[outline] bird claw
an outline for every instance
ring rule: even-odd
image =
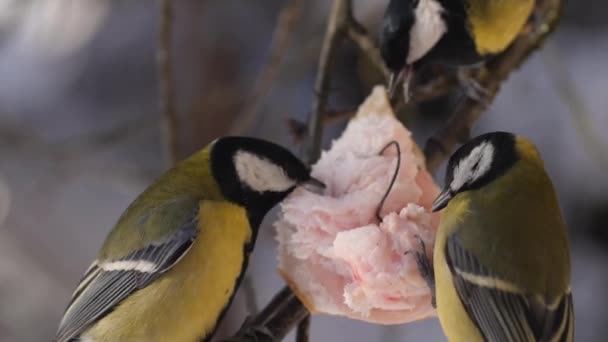
[[[489,104],[490,92],[486,89],[474,79],[470,75],[467,71],[463,70],[458,70],[457,75],[458,81],[463,89],[466,96],[471,99],[482,104],[487,105]]]
[[[425,281],[431,293],[431,305],[436,309],[435,284],[434,273],[434,269],[426,253],[426,247],[425,242],[421,239],[419,235],[415,235],[415,237],[418,241],[420,250],[413,252],[420,273],[422,277]],[[407,255],[410,251],[406,252]]]
[[[272,333],[266,326],[262,326],[252,325],[254,316],[247,316],[247,317],[242,325],[235,335],[227,339],[223,340],[223,342],[241,342],[245,341],[258,342],[272,342],[276,341]]]

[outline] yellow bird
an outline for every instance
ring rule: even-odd
[[[55,341],[107,342],[114,341],[191,341],[209,340],[231,301],[245,271],[262,220],[268,211],[287,196],[296,186],[307,183],[322,186],[320,182],[310,177],[309,168],[285,149],[272,143],[257,139],[241,137],[225,137],[217,140],[204,149],[178,164],[153,183],[128,207],[106,239],[96,259],[89,268],[77,287],[60,323]]]
[[[536,148],[526,138],[503,132],[495,132],[482,135],[465,144],[453,154],[448,163],[444,189],[433,204],[434,211],[444,208],[436,239],[433,258],[438,316],[448,340],[457,342],[494,341],[573,341],[574,319],[570,279],[570,262],[566,228],[552,183],[544,168],[543,162]]]
[[[393,91],[396,85],[404,81],[409,82],[412,72],[428,64],[439,63],[454,66],[470,65],[478,63],[505,50],[518,35],[531,15],[535,5],[535,0],[391,0],[384,15],[380,37],[381,54],[392,75],[389,87]]]

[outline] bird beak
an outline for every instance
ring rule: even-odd
[[[323,193],[323,190],[327,187],[324,183],[319,180],[312,177],[309,178],[309,179],[305,181],[300,184],[302,186],[307,190],[314,193],[319,194]]]
[[[401,84],[404,88],[404,94],[408,94],[405,97],[406,102],[409,101],[409,84],[412,73],[412,65],[407,65],[397,73],[391,73],[388,84],[388,91],[389,97],[392,101],[395,98],[397,89]]]
[[[402,69],[402,70],[396,73],[395,72],[391,72],[388,84],[388,94],[390,99],[394,99],[398,86],[402,83],[404,76],[404,70],[406,69]]]
[[[448,188],[443,190],[435,200],[432,205],[432,212],[435,212],[440,210],[446,207],[449,201],[453,198],[454,194],[450,188]]]

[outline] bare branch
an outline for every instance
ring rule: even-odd
[[[245,304],[247,311],[251,314],[257,314],[259,310],[258,302],[257,301],[255,288],[253,284],[253,280],[250,275],[245,275],[241,286],[242,286],[245,297]]]
[[[296,342],[308,342],[309,340],[309,333],[311,321],[311,316],[312,315],[308,314],[307,315],[304,319],[302,319],[298,325],[296,333]]]
[[[312,114],[309,120],[308,141],[308,148],[307,155],[311,164],[317,160],[320,155],[322,139],[323,138],[322,129],[322,117],[328,100],[331,76],[330,71],[334,56],[340,42],[343,39],[346,27],[350,21],[352,10],[352,0],[334,0],[330,14],[327,29],[324,37],[318,66],[316,82],[314,87],[315,97],[313,105]]]
[[[0,225],[1,227],[8,215],[11,204],[11,194],[10,190],[8,186],[0,176]]]
[[[535,14],[535,18],[507,50],[488,62],[474,75],[474,80],[488,92],[486,103],[467,98],[463,104],[438,132],[435,136],[428,140],[424,150],[426,158],[427,168],[432,172],[449,156],[456,145],[469,139],[470,131],[474,123],[484,111],[487,104],[491,103],[497,94],[501,84],[507,79],[511,72],[517,69],[528,57],[531,53],[538,49],[551,32],[555,29],[561,13],[561,0],[538,0]]]
[[[321,119],[323,127],[327,127],[328,126],[336,123],[342,120],[349,119],[356,115],[356,109],[350,109],[346,110],[326,110],[324,114]],[[291,118],[287,119],[287,125],[291,135],[297,144],[302,141],[306,138],[307,128],[307,123]]]
[[[245,105],[243,110],[236,120],[230,132],[231,135],[241,135],[246,133],[256,121],[256,117],[264,101],[276,80],[286,51],[297,22],[301,12],[302,4],[302,0],[288,0],[281,10],[278,16],[277,24],[274,31],[270,50],[270,54],[257,79],[254,86],[254,91]]]
[[[427,83],[417,84],[412,90],[411,98],[414,103],[419,103],[431,100],[437,98],[437,97],[446,95],[455,88],[459,86],[458,80],[454,75],[447,73],[441,74]]]
[[[352,14],[349,18],[347,29],[348,36],[356,45],[359,49],[372,63],[383,76],[385,81],[389,81],[390,73],[383,60],[379,49],[363,25],[356,21]]]
[[[252,341],[263,342],[269,342],[280,341],[288,334],[291,329],[308,315],[308,311],[294,294],[288,286],[284,286],[275,296],[267,306],[257,315],[252,319],[246,320],[237,334],[229,339],[224,340],[224,342]]]
[[[316,96],[313,105],[312,114],[310,118],[308,129],[309,136],[308,143],[308,160],[310,164],[314,163],[319,157],[321,152],[321,146],[323,135],[323,118],[329,95],[331,80],[331,68],[335,57],[335,53],[344,37],[344,34],[350,31],[351,24],[354,23],[352,12],[352,0],[334,0],[330,14],[327,28],[322,45],[314,91]],[[296,337],[296,342],[307,342],[309,338],[310,320],[310,315],[299,300],[294,295],[294,300],[293,309],[296,314],[294,322],[299,322]],[[288,322],[285,317],[278,315],[274,317],[279,317]],[[306,314],[300,318],[301,312]]]
[[[159,44],[157,53],[157,57],[159,84],[159,91],[161,114],[161,135],[164,142],[164,154],[168,164],[172,165],[179,159],[179,143],[178,139],[179,123],[176,111],[172,59],[172,35],[173,15],[172,0],[161,0],[160,4],[159,23]]]

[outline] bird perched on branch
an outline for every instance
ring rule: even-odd
[[[257,139],[241,137],[225,137],[217,140],[204,149],[178,164],[153,183],[128,207],[106,239],[96,259],[86,272],[74,293],[61,321],[55,340],[59,342],[76,341],[98,342],[121,341],[196,341],[209,339],[230,303],[246,269],[249,255],[253,248],[261,221],[268,211],[287,196],[298,185],[309,184],[323,187],[322,183],[312,178],[307,167],[287,150],[272,143]]]
[[[398,84],[403,83],[406,93],[413,71],[431,63],[439,63],[454,66],[470,65],[478,63],[505,50],[520,32],[532,13],[536,0],[391,0],[384,15],[380,37],[381,54],[387,66],[392,72],[389,88],[392,94]],[[475,83],[468,82],[467,86],[476,87]]]
[[[573,304],[570,283],[570,262],[566,229],[554,189],[537,150],[526,138],[503,132],[496,132],[479,136],[464,145],[453,154],[448,163],[444,189],[432,205],[434,211],[444,208],[437,234],[433,257],[438,316],[445,333],[450,341],[572,341],[574,328]]]

